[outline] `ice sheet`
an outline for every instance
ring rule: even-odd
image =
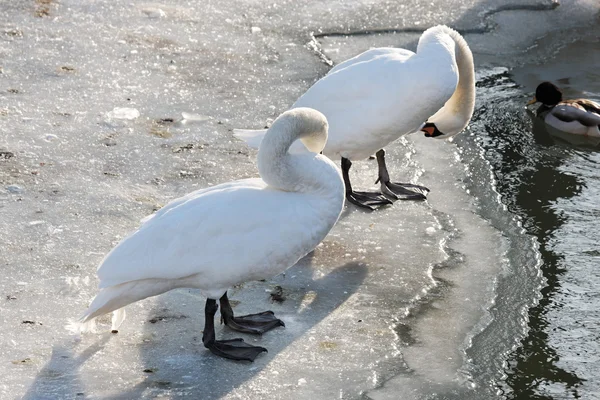
[[[408,399],[436,392],[474,392],[465,353],[472,331],[483,327],[493,300],[494,277],[504,266],[508,242],[500,231],[510,225],[497,226],[476,214],[482,196],[504,213],[491,189],[488,171],[482,166],[482,193],[474,196],[469,187],[470,171],[454,144],[419,138],[401,141],[388,148],[392,176],[430,186],[432,192],[427,203],[401,202],[372,214],[349,208],[323,245],[287,273],[266,282],[253,282],[232,291],[238,313],[270,308],[286,322],[286,327],[250,340],[270,349],[253,364],[235,363],[215,357],[200,344],[204,300],[194,290],[180,290],[130,306],[128,318],[117,336],[104,333],[79,337],[64,327],[81,314],[96,291],[95,268],[104,255],[145,216],[176,197],[203,186],[256,175],[255,154],[231,136],[232,127],[260,128],[285,109],[329,68],[307,47],[309,33],[391,26],[423,26],[465,18],[463,26],[478,26],[478,12],[486,11],[487,2],[404,2],[395,6],[378,0],[349,6],[344,2],[190,2],[148,3],[141,1],[66,2],[2,3],[0,15],[0,146],[5,149],[0,157],[0,262],[4,279],[0,280],[0,398],[7,398],[292,398],[396,398],[400,388]],[[375,161],[355,162],[354,177],[357,187],[374,187]],[[271,303],[269,293],[278,284],[287,298],[282,304]],[[336,52],[324,45],[330,59],[359,49],[353,45]],[[218,329],[217,334],[234,338],[230,331]]]

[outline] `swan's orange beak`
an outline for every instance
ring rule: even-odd
[[[433,137],[433,135],[435,131],[435,127],[433,126],[426,126],[421,129],[422,132],[424,132],[426,137]]]
[[[538,101],[534,95],[533,99],[528,102],[527,105],[530,105],[535,103],[538,102]]]

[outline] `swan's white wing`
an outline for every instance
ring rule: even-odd
[[[328,72],[328,75],[339,71],[355,64],[372,60],[380,56],[392,54],[401,59],[407,59],[414,55],[414,53],[408,50],[396,48],[375,48],[364,52],[337,65]],[[245,142],[250,148],[258,149],[266,132],[266,129],[257,130],[241,129],[233,129],[233,133],[235,137]],[[290,149],[290,153],[297,153],[307,151],[300,141],[293,144]],[[295,105],[291,108],[298,107],[300,105]]]
[[[329,137],[324,153],[331,158],[338,155],[354,159],[364,158],[395,140],[402,135],[416,131],[426,120],[440,109],[453,94],[458,82],[458,72],[455,66],[438,60],[416,55],[407,58],[405,52],[388,52],[370,58],[364,61],[354,63],[327,75],[316,83],[302,96],[296,102],[292,107],[309,107],[319,110],[327,117],[329,124]]]
[[[179,279],[197,274],[200,281],[206,282],[206,289],[224,289],[238,282],[266,277],[281,272],[314,248],[322,238],[324,228],[319,216],[310,205],[311,196],[268,189],[260,179],[234,182],[195,192],[167,206],[111,251],[98,269],[101,288],[144,279]]]
[[[370,50],[340,64],[333,69],[304,93],[291,108],[304,107],[313,108],[321,112],[327,117],[329,124],[329,137],[323,153],[333,159],[341,156],[353,159],[365,158],[401,136],[418,130],[426,120],[440,110],[455,91],[458,81],[458,73],[456,65],[452,65],[449,58],[435,54],[420,56],[404,49],[386,48]],[[246,141],[253,147],[263,139],[260,133],[252,134],[245,132],[236,133],[236,136]],[[300,142],[294,144],[290,151],[303,150]]]
[[[338,64],[331,69],[328,74],[331,74],[355,64],[362,62],[369,61],[373,59],[382,55],[386,55],[393,54],[400,58],[407,59],[414,55],[414,52],[405,49],[397,48],[373,48],[362,53],[356,56],[342,62],[343,63]]]
[[[154,218],[159,217],[163,215],[171,210],[188,201],[198,197],[205,193],[214,189],[217,187],[221,190],[227,190],[231,186],[237,187],[244,184],[253,185],[257,181],[254,177],[249,179],[235,181],[222,184],[215,187],[212,187],[200,189],[178,198],[171,201],[153,214],[147,216],[142,219],[140,229],[144,226],[144,224]]]

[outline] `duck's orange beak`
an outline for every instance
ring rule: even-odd
[[[533,99],[528,102],[527,105],[530,105],[535,103],[538,102],[538,101],[534,95]]]

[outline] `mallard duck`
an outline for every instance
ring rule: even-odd
[[[276,120],[266,134],[258,154],[258,167],[261,178],[239,180],[199,190],[175,200],[144,220],[138,230],[123,240],[105,257],[97,271],[101,288],[81,320],[85,323],[113,311],[113,330],[117,330],[125,317],[123,307],[134,302],[178,288],[198,288],[206,298],[203,345],[216,355],[230,359],[250,361],[267,349],[245,343],[242,339],[215,340],[214,319],[220,301],[222,321],[230,328],[242,332],[259,334],[283,324],[271,311],[243,316],[235,316],[227,296],[227,289],[243,282],[268,278],[283,272],[316,247],[325,237],[338,219],[344,204],[344,185],[340,171],[329,159],[319,154],[327,141],[327,120],[320,112],[306,108],[298,108],[284,113]],[[296,139],[301,140],[310,152],[291,155],[287,150]]]
[[[405,49],[393,48],[374,48],[339,64],[310,88],[291,107],[311,107],[323,113],[329,121],[329,138],[323,154],[334,160],[340,160],[345,183],[347,200],[359,206],[372,209],[392,202],[388,199],[424,199],[429,189],[416,185],[391,182],[386,165],[384,148],[401,136],[421,130],[427,137],[448,138],[462,131],[467,125],[474,111],[475,91],[474,67],[472,54],[466,42],[458,32],[445,26],[437,26],[426,30],[419,39],[416,53]],[[365,159],[376,153],[379,170],[378,181],[385,196],[380,193],[354,191],[350,183],[349,172],[353,161]],[[245,141],[252,147],[258,148],[265,131],[241,130],[235,129],[235,136]]]
[[[546,124],[562,132],[578,135],[582,135],[594,137],[600,137],[600,104],[587,99],[579,99],[563,100],[562,92],[559,88],[550,82],[542,82],[536,89],[535,97],[526,104],[530,105],[540,101],[542,104],[537,111],[537,116],[543,119]]]

